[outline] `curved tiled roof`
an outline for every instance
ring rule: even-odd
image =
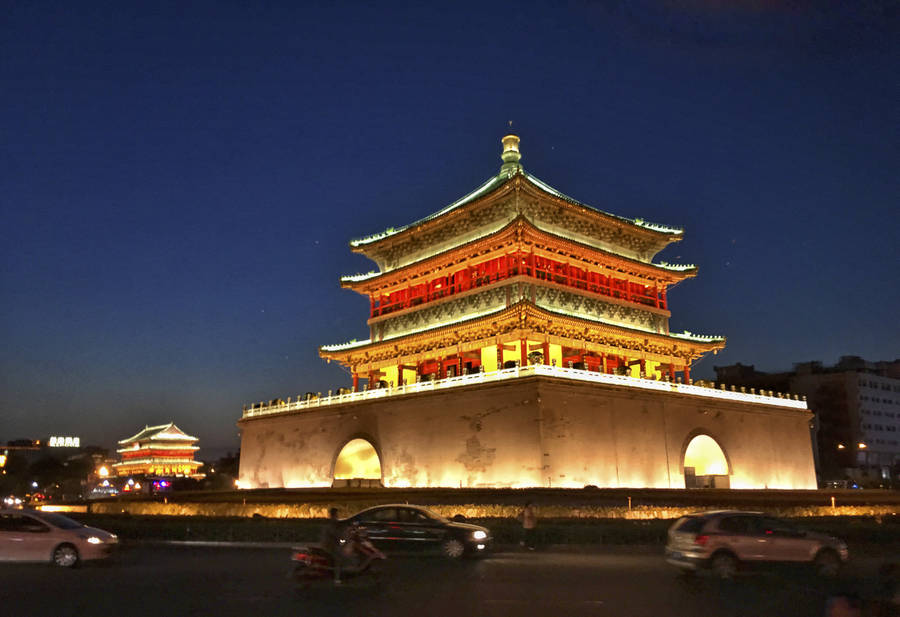
[[[437,212],[414,222],[397,228],[389,228],[379,233],[370,235],[362,238],[351,240],[350,247],[358,247],[374,243],[440,217],[494,191],[502,186],[516,175],[520,174],[531,184],[544,192],[567,202],[632,225],[661,234],[676,236],[683,234],[683,229],[671,227],[646,221],[641,218],[631,219],[603,211],[578,201],[560,192],[531,174],[518,170],[511,172],[503,172],[490,178],[474,190]]]

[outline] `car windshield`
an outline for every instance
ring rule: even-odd
[[[39,513],[33,513],[36,517],[60,529],[77,529],[84,526],[80,523],[62,515],[54,513],[41,512]]]

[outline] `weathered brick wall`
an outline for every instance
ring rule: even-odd
[[[541,377],[532,377],[455,389],[333,406],[242,421],[241,484],[245,488],[331,486],[334,461],[344,444],[357,436],[369,440],[378,452],[385,486],[526,487],[684,487],[683,460],[688,441],[700,432],[717,440],[729,463],[731,488],[764,488],[803,489],[816,487],[807,412],[767,406]]]

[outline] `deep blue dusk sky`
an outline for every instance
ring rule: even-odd
[[[236,448],[242,404],[349,385],[345,372],[318,359],[317,346],[366,337],[367,299],[339,287],[339,276],[372,270],[373,264],[349,251],[348,240],[425,217],[466,193],[500,169],[500,140],[512,119],[527,170],[570,196],[603,210],[685,228],[685,238],[657,259],[699,264],[699,276],[671,290],[672,329],[728,336],[726,351],[698,362],[693,375],[711,377],[713,366],[740,362],[775,371],[809,359],[832,363],[847,353],[881,361],[900,357],[900,214],[899,28],[897,2],[782,2],[616,1],[601,2],[447,4],[438,9],[395,3],[5,3],[0,26],[0,190],[2,261],[0,272],[0,441],[63,434],[108,447],[146,425],[174,421],[207,448]]]

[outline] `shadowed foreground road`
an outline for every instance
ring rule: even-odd
[[[860,557],[838,581],[824,582],[810,576],[754,575],[727,584],[704,577],[685,579],[663,563],[661,556],[642,547],[590,554],[536,553],[501,553],[479,561],[448,562],[438,558],[401,557],[386,561],[380,587],[368,579],[350,581],[338,589],[323,583],[299,592],[287,578],[290,552],[285,549],[142,547],[127,548],[112,565],[89,565],[71,572],[43,565],[0,564],[0,615],[39,617],[239,616],[279,617],[332,615],[537,617],[560,615],[614,617],[643,616],[753,616],[821,617],[828,594],[844,590],[859,591],[864,597],[873,595],[879,559]]]

